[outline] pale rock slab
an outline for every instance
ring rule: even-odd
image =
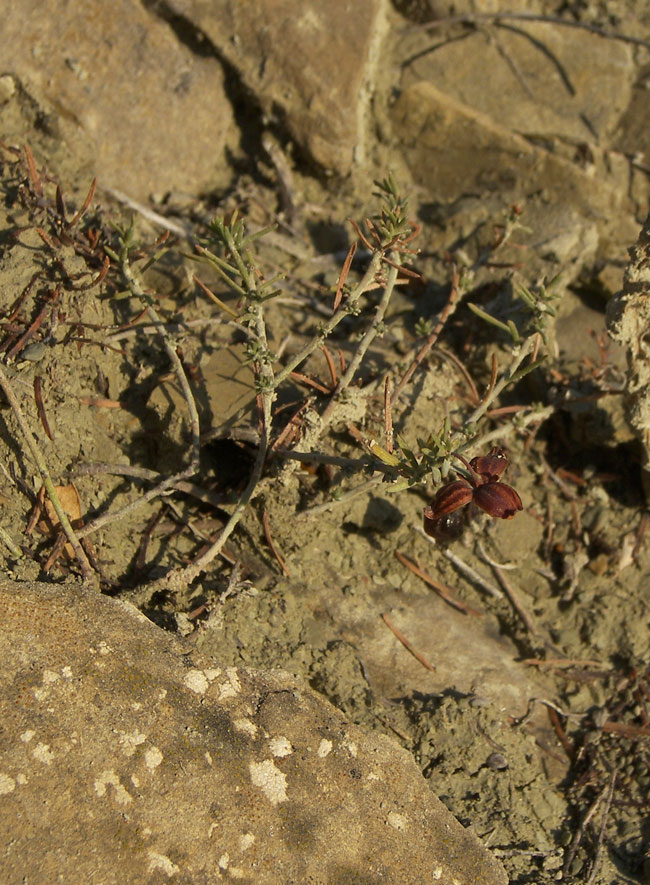
[[[109,4],[96,0],[77,4],[60,0],[22,0],[3,9],[2,38],[2,72],[16,76],[23,100],[36,106],[41,125],[70,153],[80,156],[88,174],[97,174],[101,187],[118,189],[141,201],[155,191],[186,190],[194,193],[213,184],[224,168],[226,147],[235,148],[239,139],[225,85],[223,66],[214,55],[198,53],[180,41],[170,26],[135,0],[118,0]],[[4,129],[3,138],[18,142],[25,134]]]
[[[260,884],[290,883],[380,882],[505,885],[504,870],[470,831],[465,831],[428,788],[408,753],[383,736],[370,735],[351,725],[328,702],[285,673],[224,668],[157,628],[133,607],[73,586],[5,583],[0,587],[0,695],[3,711],[0,752],[0,864],[6,885],[25,881],[135,883],[239,881]]]
[[[588,31],[542,22],[528,22],[504,19],[502,28],[487,22],[464,39],[442,41],[439,33],[417,33],[413,45],[419,49],[416,59],[405,67],[403,86],[407,87],[420,80],[428,80],[451,98],[491,118],[500,125],[515,132],[540,138],[563,138],[574,144],[584,142],[608,146],[631,99],[636,75],[635,53],[629,44],[612,39],[608,40]],[[435,48],[425,54],[420,54],[427,45]],[[401,51],[408,55],[407,44]]]
[[[250,0],[244,4],[237,0],[171,0],[169,7],[197,27],[212,43],[220,56],[235,70],[243,85],[253,94],[263,113],[270,122],[281,125],[316,165],[329,172],[346,176],[355,164],[363,160],[367,151],[368,116],[373,92],[374,75],[381,60],[380,49],[389,26],[386,0],[367,0],[363,3],[351,3],[346,0],[296,2],[292,0]]]

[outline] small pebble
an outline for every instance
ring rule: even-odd
[[[26,360],[34,362],[40,361],[44,356],[47,350],[46,345],[41,342],[35,342],[20,352],[19,357],[20,360]]]
[[[5,75],[0,77],[0,104],[4,104],[12,98],[16,89],[14,78],[10,75]]]
[[[488,758],[487,762],[487,766],[494,770],[505,770],[508,766],[508,762],[505,756],[502,753],[496,752],[491,754]]]

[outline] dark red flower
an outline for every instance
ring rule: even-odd
[[[424,513],[424,527],[427,534],[431,536],[440,544],[445,545],[457,540],[461,537],[464,529],[465,522],[463,518],[464,514],[460,509],[436,518],[432,518],[427,514],[432,508],[426,507]]]
[[[469,463],[461,456],[457,456],[464,462],[470,473],[470,479],[461,478],[449,482],[437,492],[430,506],[424,509],[424,527],[426,532],[435,538],[443,518],[468,504],[472,501],[491,516],[497,518],[510,519],[524,507],[516,490],[499,480],[509,463],[505,450],[495,446],[487,455],[473,458]]]
[[[484,478],[484,482],[491,481],[495,481],[499,479],[507,467],[509,462],[506,451],[499,447],[493,447],[487,455],[473,458],[469,463],[471,468]]]
[[[454,511],[468,504],[473,499],[473,489],[470,483],[464,479],[459,479],[445,484],[436,494],[430,507],[426,508],[425,512],[430,511],[431,518],[438,518]]]
[[[523,506],[520,497],[514,488],[498,481],[491,481],[474,489],[472,501],[491,516],[506,519],[513,518],[517,512],[522,510]]]

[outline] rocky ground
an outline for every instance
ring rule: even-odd
[[[512,884],[650,882],[648,819],[650,711],[650,548],[647,541],[646,286],[648,229],[631,258],[649,209],[650,19],[645,3],[526,4],[526,15],[505,15],[484,4],[390,3],[196,2],[85,4],[82,15],[52,0],[7,15],[0,99],[2,214],[0,250],[2,368],[77,530],[101,518],[86,547],[92,576],[105,594],[135,604],[156,624],[179,637],[173,653],[244,671],[281,669],[304,680],[374,741],[384,735],[410,753],[432,791],[505,869]],[[254,377],[237,304],[212,266],[191,260],[215,216],[241,216],[252,232],[273,227],[258,243],[257,268],[280,289],[266,311],[269,345],[282,367],[329,318],[346,252],[381,204],[374,183],[391,172],[418,231],[407,265],[419,275],[402,278],[344,402],[319,438],[308,421],[328,410],[333,388],[373,318],[382,288],[365,295],[358,315],[347,317],[278,393],[269,455],[256,496],[218,557],[192,582],[169,579],[217,540],[253,471],[261,433]],[[394,430],[415,450],[448,420],[461,429],[491,383],[512,365],[514,346],[502,324],[527,322],[517,292],[550,290],[541,365],[503,393],[479,423],[470,458],[502,445],[511,459],[504,480],[520,494],[524,509],[510,520],[468,512],[459,537],[436,543],[421,532],[423,510],[435,494],[434,482],[400,490],[360,464],[372,439],[385,444],[384,380],[397,383],[449,304],[456,268],[460,293],[439,336],[393,409]],[[69,589],[81,579],[78,557],[55,538],[60,520],[44,503],[39,471],[10,402],[0,428],[3,569],[19,587],[38,580]],[[202,443],[197,468],[155,496],[146,493],[191,463],[192,417],[174,369],[174,353],[191,385]],[[119,239],[133,222],[132,263],[146,292],[137,298],[120,268]],[[350,286],[362,279],[371,257],[363,241],[349,269]],[[437,881],[389,872],[367,868],[368,881]],[[470,302],[502,322],[490,326],[467,306]],[[154,867],[166,881],[179,860]],[[305,462],[286,457],[288,449],[312,454]],[[48,604],[45,590],[24,606]],[[195,283],[195,273],[226,310]],[[443,585],[444,599],[421,575]]]

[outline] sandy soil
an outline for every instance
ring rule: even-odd
[[[488,416],[482,428],[510,453],[507,481],[519,491],[525,509],[512,520],[491,519],[477,510],[465,514],[462,536],[445,547],[422,536],[422,512],[434,493],[433,485],[397,492],[366,471],[318,462],[299,464],[272,452],[257,496],[222,554],[201,579],[177,592],[151,591],[152,582],[193,559],[218,535],[251,473],[258,431],[253,372],[246,362],[241,331],[192,283],[191,240],[174,237],[143,279],[190,379],[203,431],[200,466],[190,483],[145,502],[146,491],[188,464],[190,441],[188,413],[160,335],[125,288],[115,260],[103,277],[107,249],[116,250],[115,224],[127,224],[133,214],[99,191],[74,227],[64,223],[55,182],[39,171],[48,146],[35,140],[39,172],[31,171],[25,151],[1,151],[0,311],[5,372],[74,520],[111,514],[86,547],[106,592],[138,603],[149,617],[225,663],[285,669],[302,676],[358,724],[389,734],[412,752],[437,795],[501,857],[515,885],[556,881],[604,883],[650,881],[648,818],[650,709],[649,621],[650,561],[639,451],[622,413],[623,356],[607,344],[602,295],[585,282],[564,294],[555,330],[558,354],[500,398],[499,407],[520,407]],[[331,312],[332,294],[353,232],[344,220],[375,213],[377,200],[348,182],[337,194],[308,177],[298,183],[302,199],[289,226],[279,214],[281,201],[267,176],[241,177],[228,192],[156,207],[198,238],[206,235],[206,219],[238,209],[253,229],[280,222],[259,248],[259,265],[268,277],[282,270],[281,293],[268,309],[271,349],[294,354]],[[412,263],[423,278],[398,289],[387,316],[385,333],[368,351],[345,414],[319,441],[317,454],[350,460],[365,456],[349,425],[368,439],[383,439],[383,379],[400,377],[427,321],[442,311],[449,291],[449,254],[460,235],[451,218],[444,227],[435,220]],[[480,394],[489,385],[492,355],[506,367],[512,347],[501,332],[482,323],[463,303],[416,374],[394,418],[397,430],[414,448],[449,416],[457,425],[475,404],[471,378]],[[2,567],[19,579],[78,580],[79,565],[63,550],[50,562],[57,519],[42,512],[41,480],[12,409],[5,403],[0,424]],[[502,268],[482,277],[467,298],[490,310],[513,309],[506,271],[519,255],[517,234],[499,257]],[[330,394],[295,378],[284,386],[275,405],[277,434],[307,401],[322,411]],[[349,359],[378,297],[371,292],[359,316],[344,322],[327,344],[334,360]],[[478,224],[462,245],[469,260],[479,255],[510,208],[504,204],[501,217]],[[71,165],[61,177],[69,222],[89,188]],[[135,213],[135,234],[144,258],[157,254],[161,228]],[[404,564],[404,557],[453,592],[465,611],[447,602]],[[325,357],[319,352],[300,370],[328,390],[332,381]],[[202,265],[200,278],[232,306],[216,275]],[[546,409],[544,420],[517,423],[535,403]],[[398,629],[433,669],[410,654],[390,627]],[[366,267],[360,252],[350,276],[359,279]],[[462,571],[459,561],[482,575],[482,584]]]

